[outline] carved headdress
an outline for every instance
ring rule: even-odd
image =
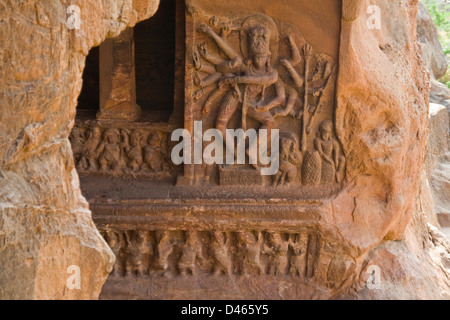
[[[247,18],[243,21],[240,33],[241,52],[244,57],[249,58],[254,55],[259,55],[266,54],[270,56],[272,64],[277,60],[278,52],[278,31],[277,26],[273,19],[263,14],[256,14]]]
[[[294,146],[298,146],[299,144],[299,140],[297,135],[291,132],[286,131],[282,131],[281,133],[280,131],[280,138],[285,139],[291,140],[294,144]]]

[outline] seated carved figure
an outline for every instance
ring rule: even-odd
[[[301,162],[301,153],[298,149],[298,144],[297,140],[293,135],[289,134],[288,136],[281,137],[280,140],[281,149],[280,152],[280,164],[279,169],[277,173],[273,179],[273,186],[278,186],[293,182],[297,179],[298,169],[297,169]]]

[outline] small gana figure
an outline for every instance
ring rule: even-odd
[[[125,137],[125,149],[128,159],[128,164],[127,162],[128,167],[134,171],[138,171],[143,163],[142,145],[143,133],[139,130],[134,130],[129,136],[128,133]],[[128,139],[130,140],[128,143]]]
[[[279,186],[294,182],[297,177],[298,173],[297,169],[301,162],[301,153],[298,147],[298,141],[296,137],[292,134],[288,133],[284,133],[280,135],[280,143],[281,147],[280,154],[280,165],[279,170],[273,179],[273,186]]]
[[[322,160],[321,183],[341,182],[344,176],[345,158],[340,153],[340,149],[339,142],[333,138],[333,123],[329,120],[325,120],[320,124],[318,136],[314,141],[314,145]]]
[[[196,232],[193,231],[191,232],[188,231],[186,237],[186,241],[181,247],[181,255],[178,262],[178,267],[181,275],[195,275],[197,270],[196,269],[196,263],[197,257],[201,251],[201,246]]]
[[[121,155],[120,134],[117,129],[106,129],[104,135],[104,139],[97,148],[96,153],[99,154],[98,161],[100,165],[100,170],[103,171],[112,170],[116,170],[118,166],[118,161],[119,163]]]
[[[148,138],[148,145],[144,147],[144,161],[148,168],[153,171],[158,172],[162,171],[165,160],[165,157],[162,151],[161,144],[162,139],[159,133],[150,134]]]
[[[256,274],[260,275],[264,273],[264,268],[261,262],[261,246],[263,241],[263,237],[258,231],[255,235],[252,231],[245,231],[237,233],[237,240],[238,246],[240,253],[241,264],[240,268],[241,274]]]

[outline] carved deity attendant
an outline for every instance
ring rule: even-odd
[[[333,125],[331,121],[326,120],[321,123],[319,130],[319,136],[314,141],[314,145],[320,156],[322,160],[321,182],[324,183],[337,182],[341,182],[343,178],[343,174],[345,161],[344,157],[340,153],[340,147],[338,141],[332,137],[333,129]]]
[[[298,141],[293,135],[289,134],[288,136],[280,138],[281,149],[280,152],[280,164],[279,169],[273,180],[273,185],[278,186],[293,182],[296,178],[298,173],[298,167],[301,161],[301,153],[298,149]]]
[[[265,247],[263,253],[269,256],[269,268],[268,273],[271,275],[284,275],[286,272],[288,264],[288,259],[287,255],[288,249],[288,243],[282,240],[280,234],[268,233],[267,236],[267,241],[264,246]]]

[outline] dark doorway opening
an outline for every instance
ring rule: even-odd
[[[134,31],[135,43],[136,85],[137,102],[142,108],[144,120],[168,120],[174,109],[175,58],[176,40],[176,1],[167,1],[161,1],[158,12],[150,19],[137,24]]]
[[[99,92],[100,88],[99,77],[99,47],[93,47],[86,58],[86,63],[85,68],[83,74],[83,84],[82,89],[80,95],[78,99],[77,116],[84,117],[95,118],[96,113],[99,111]]]

